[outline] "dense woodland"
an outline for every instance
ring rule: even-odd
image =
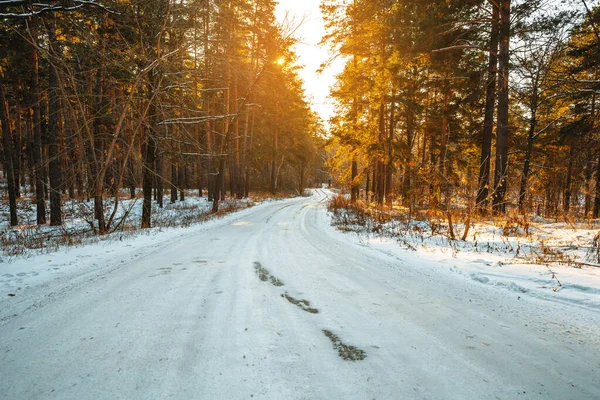
[[[96,229],[102,234],[111,230],[119,197],[143,195],[142,227],[151,227],[153,207],[162,207],[165,196],[173,202],[183,199],[185,188],[211,200],[215,212],[226,195],[238,198],[247,197],[249,190],[286,190],[301,193],[322,165],[322,134],[319,122],[307,103],[295,69],[296,57],[292,50],[294,27],[275,23],[275,0],[69,0],[53,1],[1,0],[0,5],[0,123],[2,130],[3,169],[10,206],[10,225],[19,225],[18,202],[29,197],[37,209],[37,224],[62,225],[64,202],[70,199],[93,202]],[[105,209],[105,198],[115,198],[113,209]]]
[[[415,210],[477,210],[483,215],[514,213],[555,217],[600,217],[600,137],[597,111],[600,88],[600,6],[588,0],[462,0],[458,1],[322,0],[321,5],[327,32],[322,43],[346,63],[330,93],[337,106],[326,133],[304,96],[294,52],[294,27],[275,23],[275,0],[68,0],[56,1],[0,0],[0,124],[2,128],[2,158],[11,225],[19,224],[18,202],[27,197],[36,205],[38,224],[61,225],[65,198],[93,202],[97,230],[103,234],[110,229],[120,195],[143,196],[142,228],[152,226],[152,207],[162,207],[167,192],[172,202],[181,200],[187,188],[207,196],[216,212],[225,196],[245,198],[250,189],[303,191],[308,184],[326,181],[329,174],[351,193],[351,200]],[[114,209],[105,209],[105,198],[114,198]]]
[[[351,191],[352,201],[400,205],[410,211],[426,210],[447,213],[453,210],[477,210],[484,215],[522,214],[574,218],[600,216],[600,142],[597,97],[600,93],[598,70],[600,59],[600,7],[591,1],[511,0],[403,1],[381,0],[324,0],[321,7],[326,19],[328,33],[324,41],[345,60],[345,67],[332,91],[336,104],[336,113],[331,122],[330,163],[333,172]]]

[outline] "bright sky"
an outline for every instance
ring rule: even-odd
[[[298,73],[303,80],[307,95],[312,101],[312,107],[326,123],[333,112],[333,105],[327,98],[331,87],[335,81],[335,74],[340,73],[342,66],[339,62],[318,75],[316,71],[322,63],[328,59],[328,51],[318,45],[325,32],[323,19],[319,8],[320,0],[280,0],[276,12],[277,20],[283,24],[287,14],[292,26],[296,26],[304,19],[303,24],[299,27],[294,36],[300,40],[294,49],[299,58],[299,64],[304,67]]]

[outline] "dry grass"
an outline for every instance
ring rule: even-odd
[[[0,232],[0,253],[10,259],[27,256],[41,252],[45,253],[59,250],[64,247],[77,246],[96,241],[122,240],[136,235],[145,231],[140,229],[139,220],[129,215],[125,215],[121,221],[115,221],[113,231],[100,237],[94,228],[94,222],[91,218],[93,211],[85,202],[81,202],[65,211],[66,218],[77,218],[86,222],[71,228],[61,226],[55,227],[31,225],[25,225]],[[221,207],[218,213],[213,213],[192,204],[180,203],[170,205],[159,213],[153,213],[152,228],[186,227],[207,221],[214,218],[222,216],[234,211],[250,207],[255,204],[254,195],[252,200],[240,201],[229,199],[220,203]]]

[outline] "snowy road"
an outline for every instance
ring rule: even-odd
[[[598,311],[534,298],[438,272],[427,264],[418,265],[361,245],[352,237],[330,228],[321,191],[310,197],[267,203],[206,226],[185,230],[160,242],[137,247],[135,239],[106,266],[80,257],[78,268],[33,285],[10,298],[2,287],[0,303],[0,399],[512,399],[600,399],[600,320]]]

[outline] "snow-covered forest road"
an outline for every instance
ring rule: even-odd
[[[188,229],[159,242],[136,247],[134,239],[115,244],[124,248],[110,263],[100,264],[80,256],[76,269],[38,282],[10,298],[3,288],[0,303],[0,399],[511,399],[600,399],[600,355],[599,314],[596,310],[539,299],[443,274],[425,263],[417,265],[358,243],[354,236],[335,231],[328,223],[325,192],[318,191],[311,197],[266,203],[204,226]]]

